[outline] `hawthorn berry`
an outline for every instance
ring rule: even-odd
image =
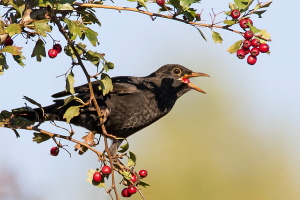
[[[98,182],[100,182],[102,180],[102,176],[100,172],[95,172],[93,176],[93,181]]]
[[[260,52],[265,53],[269,51],[269,45],[265,43],[263,43],[259,45],[259,48]]]
[[[240,20],[239,25],[240,23],[240,27],[244,29],[249,28],[248,22],[249,23],[252,25],[253,24],[252,20],[251,20],[248,18]]]
[[[160,6],[164,6],[165,2],[165,0],[157,0],[156,3]]]
[[[50,154],[53,156],[57,156],[59,153],[59,148],[57,147],[52,147],[50,150]]]
[[[242,47],[242,48],[245,52],[245,56],[246,55],[250,53],[250,48],[246,48]]]
[[[251,40],[251,45],[256,48],[259,47],[260,43],[260,40],[256,38],[255,38]]]
[[[48,56],[51,58],[55,58],[57,56],[58,52],[56,49],[50,49],[48,52]]]
[[[125,197],[129,197],[132,195],[128,192],[128,188],[124,188],[121,193],[122,196]]]
[[[137,176],[136,175],[132,175],[131,179],[129,180],[133,183],[135,183],[137,180]]]
[[[244,59],[246,55],[245,51],[243,49],[239,49],[237,52],[237,57],[240,59]]]
[[[101,170],[102,174],[108,175],[112,172],[111,167],[106,165],[107,166],[103,166]]]
[[[257,48],[253,48],[250,50],[250,54],[253,56],[258,56],[260,52],[261,51]]]
[[[141,170],[139,171],[139,175],[141,178],[145,178],[148,174],[146,170]]]
[[[250,31],[246,31],[244,34],[244,37],[246,40],[250,40],[254,35],[253,31],[249,30]]]
[[[247,59],[247,63],[250,65],[254,65],[256,63],[257,59],[257,57],[252,55],[249,55]]]
[[[13,40],[9,37],[5,39],[3,43],[5,47],[6,46],[12,46],[13,42]]]
[[[131,195],[136,193],[137,191],[136,187],[132,185],[127,188],[127,192]]]
[[[54,44],[53,47],[53,49],[57,50],[57,51],[59,54],[62,50],[62,48],[60,44]]]
[[[244,40],[243,43],[242,47],[244,48],[248,48],[246,49],[250,48],[251,44],[251,41],[249,40]]]
[[[230,15],[231,15],[232,18],[235,19],[239,18],[240,14],[240,11],[238,10],[232,10]]]

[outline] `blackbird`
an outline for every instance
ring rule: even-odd
[[[189,82],[189,78],[194,77],[204,76],[208,77],[208,75],[203,73],[194,72],[178,64],[168,64],[161,67],[157,70],[149,75],[144,77],[122,76],[112,78],[113,90],[108,94],[104,96],[99,88],[99,81],[92,82],[93,88],[98,105],[105,116],[104,123],[107,133],[117,137],[118,139],[114,138],[110,150],[111,154],[115,155],[119,146],[124,138],[126,138],[156,121],[167,114],[173,107],[177,99],[185,93],[193,89],[200,92],[206,93],[196,86]],[[101,124],[99,122],[99,118],[97,114],[96,109],[90,104],[81,108],[79,115],[71,119],[70,123],[75,125],[80,126],[92,131],[102,134]],[[68,108],[80,103],[77,101],[73,101],[64,106],[64,99],[56,99],[54,104],[43,108],[45,113],[56,116],[55,120],[64,121],[63,115]],[[88,85],[85,84],[74,88],[76,97],[80,98],[84,102],[90,102],[90,94]],[[63,91],[52,95],[53,98],[60,98],[71,95],[69,92]],[[40,108],[36,108],[35,112],[40,113]]]

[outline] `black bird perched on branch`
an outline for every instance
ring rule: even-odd
[[[117,137],[118,139],[113,139],[113,143],[110,148],[111,153],[115,155],[119,146],[123,140],[119,138],[126,138],[131,135],[156,121],[168,113],[174,105],[177,99],[185,93],[193,89],[200,92],[206,93],[196,86],[190,83],[189,78],[203,76],[209,77],[207,74],[194,72],[178,64],[169,64],[163,66],[148,76],[144,77],[121,76],[112,78],[113,87],[113,91],[104,96],[99,88],[99,83],[96,81],[92,83],[97,103],[102,111],[106,111],[107,116],[104,122],[107,133]],[[79,115],[71,119],[70,123],[76,125],[80,126],[92,131],[102,134],[102,130],[96,110],[90,106],[86,106],[81,108]],[[55,103],[49,106],[43,108],[45,113],[57,116],[59,121],[64,121],[63,116],[67,109],[78,102],[75,101],[64,106],[64,100],[60,99],[54,101]],[[88,84],[75,87],[75,95],[85,102],[90,102],[90,94]],[[63,91],[51,96],[55,98],[60,98],[71,94],[69,92]],[[40,113],[40,109],[34,109],[35,111]]]

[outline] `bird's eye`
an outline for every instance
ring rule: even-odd
[[[177,75],[181,73],[181,70],[178,68],[174,68],[173,71],[173,73]]]

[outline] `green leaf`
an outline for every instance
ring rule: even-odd
[[[78,105],[80,106],[72,106],[67,109],[63,116],[63,119],[66,119],[66,122],[69,123],[70,123],[71,119],[74,117],[78,116],[80,113],[80,108],[84,106],[82,105]]]
[[[41,62],[42,57],[46,57],[45,46],[44,42],[40,39],[38,39],[38,41],[36,43],[32,53],[31,57],[35,57],[36,56],[37,61],[40,62]]]
[[[136,164],[136,155],[130,151],[129,152],[129,157],[127,166],[129,167],[137,165]]]
[[[21,33],[21,29],[20,24],[13,23],[13,24],[8,25],[6,29],[5,28],[5,32],[9,34],[9,36],[13,36],[13,35]]]
[[[71,1],[69,0],[70,1],[62,0],[58,2],[60,3],[58,4],[54,4],[54,7],[58,10],[74,10],[74,7],[73,9],[72,4],[76,1],[72,0]]]
[[[126,139],[126,143],[118,148],[120,148],[121,149],[117,151],[120,153],[123,153],[127,151],[129,148],[129,144],[127,140]]]
[[[40,104],[34,100],[26,96],[23,96],[23,100],[24,99],[37,106],[41,108],[42,108],[41,104]]]
[[[270,39],[271,37],[270,32],[269,34],[266,30],[262,30],[258,33],[256,34],[259,35],[264,39],[260,39],[260,40],[264,40],[265,41]]]
[[[254,34],[258,33],[262,30],[258,29],[252,25],[250,24],[252,23],[248,23],[248,25],[251,31],[253,31]]]
[[[95,186],[99,187],[103,187],[105,188],[104,178],[101,178],[103,179],[99,182],[97,182],[93,181],[93,176],[95,172],[99,172],[99,170],[90,169],[87,173],[88,178],[87,176],[86,181],[90,183]]]
[[[253,14],[257,14],[259,18],[262,18],[262,14],[266,12],[266,10],[262,10],[260,11],[254,11]]]
[[[100,22],[93,12],[89,10],[77,10],[77,14],[78,12],[81,16],[84,24],[85,23],[89,24],[91,23],[95,23],[99,25],[100,27],[101,25],[101,23]]]
[[[232,25],[238,23],[234,20],[224,20],[224,24],[231,26]]]
[[[32,25],[27,25],[30,26],[28,27],[33,26],[34,29],[36,33],[39,33],[37,34],[44,36],[42,37],[46,37],[47,36],[47,32],[51,32],[52,30],[51,26],[49,25],[48,24],[49,20],[47,19],[43,19],[45,20],[38,20],[32,23]]]
[[[212,39],[213,39],[215,43],[222,43],[223,40],[220,34],[217,32],[212,31]]]
[[[12,126],[19,127],[30,126],[34,124],[34,122],[30,121],[27,119],[20,117],[14,117],[16,118],[12,118],[11,123]]]
[[[13,55],[14,60],[21,66],[24,66],[25,65],[22,60],[25,59],[27,59],[21,54],[19,55]]]
[[[102,92],[103,96],[104,96],[109,93],[109,92],[113,90],[112,80],[111,79],[107,74],[103,73],[101,75],[101,80],[99,80],[99,86],[101,91],[102,89]]]
[[[100,63],[100,60],[105,60],[102,53],[101,55],[100,53],[89,50],[90,51],[88,51],[84,54],[85,58],[91,62],[93,64],[98,67]]]
[[[32,138],[33,141],[38,143],[38,144],[48,140],[52,137],[49,136],[41,133],[36,133],[38,132],[32,134],[34,134],[33,140]]]
[[[125,179],[130,180],[132,176],[131,173],[132,172],[123,171],[118,172],[125,178]]]
[[[72,95],[73,96],[70,96],[65,99],[64,100],[64,104],[57,109],[60,109],[68,104],[74,100],[82,104],[83,106],[84,103],[81,99],[77,97]]]
[[[113,69],[114,67],[114,63],[110,62],[105,62],[103,66],[105,71],[106,71],[106,72],[110,70],[108,69]]]
[[[232,10],[238,10],[238,8],[235,4],[231,3],[229,3],[229,8]],[[231,12],[230,10],[229,12]],[[229,15],[230,15],[230,14],[229,13]]]
[[[96,46],[98,41],[97,37],[98,35],[98,33],[88,28],[86,28],[85,31],[85,33],[90,42],[93,46]]]
[[[22,52],[20,51],[22,48],[23,47],[11,46],[5,46],[1,51],[0,49],[0,53],[7,52],[12,54],[13,55],[21,55]]]
[[[249,6],[252,4],[253,0],[234,0],[234,1],[236,5],[239,9],[241,12],[246,12],[244,11],[248,10]]]
[[[233,53],[237,52],[238,50],[238,48],[239,50],[243,42],[243,40],[238,40],[240,41],[237,41],[231,46],[227,49],[228,52]]]
[[[142,181],[141,180],[138,184],[138,185],[142,186],[146,188],[146,187],[150,186],[150,185]]]
[[[72,93],[70,94],[74,94],[75,93],[74,86],[75,81],[73,72],[71,71],[68,75],[66,81],[66,91]]]

